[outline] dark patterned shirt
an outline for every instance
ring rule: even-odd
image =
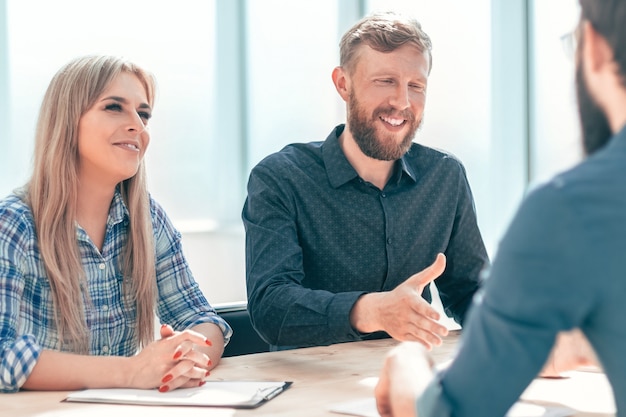
[[[246,231],[246,273],[249,311],[255,329],[273,346],[310,346],[357,340],[366,337],[351,326],[349,318],[351,309],[359,297],[366,293],[392,290],[409,277],[430,265],[440,251],[447,256],[446,271],[435,281],[447,314],[461,324],[479,283],[479,274],[489,261],[478,227],[472,196],[463,165],[452,156],[414,143],[404,157],[397,161],[393,175],[382,191],[359,177],[341,150],[338,139],[344,128],[341,124],[322,142],[289,145],[260,162],[251,172],[248,185],[248,195],[242,215]],[[428,286],[422,295],[430,302],[430,292]]]

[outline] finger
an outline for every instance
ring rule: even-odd
[[[198,333],[187,330],[177,334],[169,340],[180,343],[175,347],[172,359],[177,360],[183,358],[193,350],[194,346],[205,347],[213,346],[212,345],[211,341],[204,336]],[[205,354],[206,358],[197,357],[198,363],[208,367],[209,358]]]
[[[446,259],[445,254],[439,253],[436,258],[434,262],[429,266],[423,270],[415,274],[408,278],[405,282],[420,289],[420,290],[440,276],[444,272],[446,264]]]
[[[184,386],[189,380],[198,380],[196,381],[204,380],[210,373],[208,370],[197,367],[190,361],[181,361],[168,372],[162,379],[159,388],[159,392],[165,392]],[[197,386],[196,382],[195,386]]]
[[[187,329],[181,332],[179,332],[172,337],[172,340],[178,341],[181,345],[185,341],[189,341],[199,346],[203,347],[212,346],[212,342],[208,339],[202,334],[192,330]]]
[[[193,388],[202,386],[206,384],[206,381],[203,379],[191,379],[185,383],[178,388]]]
[[[440,346],[443,342],[442,338],[448,334],[448,329],[444,326],[438,323],[422,317],[420,320],[413,320],[406,329],[404,334],[399,338],[404,341],[415,341],[419,342],[429,350],[436,346]]]
[[[377,409],[381,417],[392,416],[391,406],[389,397],[390,393],[390,379],[389,381],[390,364],[391,358],[389,352],[384,360],[377,384],[376,385],[374,391]]]
[[[184,360],[188,360],[194,363],[194,365],[202,368],[208,370],[212,363],[209,357],[205,354],[192,348],[179,359]]]
[[[409,317],[412,323],[416,323],[425,320],[436,322],[440,320],[440,313],[430,304],[425,300],[418,294],[415,298],[415,302],[411,306],[412,309],[416,316]]]
[[[175,333],[173,329],[170,325],[166,324],[162,324],[160,328],[160,334],[161,338],[166,338],[174,335]]]
[[[421,332],[411,333],[407,334],[403,341],[412,342],[417,342],[421,344],[427,351],[431,351],[435,346],[439,346],[442,344],[442,340],[438,336],[433,334],[420,331]]]
[[[411,323],[415,331],[422,331],[433,334],[439,337],[444,337],[448,335],[449,331],[447,327],[436,321],[423,316],[421,316],[411,321]]]
[[[391,408],[389,398],[389,386],[387,366],[385,365],[382,370],[377,384],[375,387],[375,395],[377,410],[381,417],[391,416]]]

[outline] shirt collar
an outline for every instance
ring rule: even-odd
[[[346,183],[358,177],[356,170],[351,166],[339,144],[338,138],[344,130],[346,124],[340,124],[332,131],[322,145],[322,151],[323,159],[329,181],[333,188],[337,188]],[[416,176],[413,168],[407,160],[406,153],[395,165],[395,171],[391,179],[396,178],[398,184],[404,173],[414,182],[416,182]],[[396,174],[398,169],[401,169],[401,175]],[[415,150],[410,149],[408,153]]]
[[[129,218],[129,213],[127,208],[123,200],[120,189],[120,184],[116,188],[110,208],[109,213],[108,223],[112,225],[120,223],[124,221]]]

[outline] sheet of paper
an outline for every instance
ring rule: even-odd
[[[565,417],[575,415],[575,411],[568,408],[562,407],[541,406],[522,402],[517,402],[507,413],[506,417]],[[330,411],[335,413],[354,416],[365,417],[380,417],[377,411],[375,400],[372,396],[372,398],[366,398],[334,405]]]
[[[265,381],[207,381],[205,385],[197,388],[179,389],[164,393],[160,393],[156,390],[126,389],[92,389],[70,393],[65,401],[80,402],[94,402],[128,404],[214,406],[229,407],[253,407],[274,398],[292,383],[284,381],[275,382]]]

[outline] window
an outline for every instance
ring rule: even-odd
[[[582,158],[582,150],[574,84],[575,64],[565,52],[561,40],[561,36],[573,30],[578,21],[580,11],[577,0],[553,0],[548,2],[534,0],[532,4],[532,26],[533,30],[531,72],[533,81],[531,90],[533,107],[531,121],[532,133],[530,145],[531,149],[531,184],[537,184],[550,178],[555,174],[570,167]]]
[[[344,122],[344,107],[331,82],[331,71],[338,63],[338,44],[342,33],[364,13],[374,10],[395,10],[410,13],[420,21],[433,42],[433,63],[424,123],[415,140],[451,152],[463,161],[474,193],[480,226],[491,255],[530,182],[539,180],[580,157],[571,85],[573,68],[560,49],[559,36],[572,28],[577,16],[576,0],[535,1],[531,0],[439,0],[327,0],[305,1],[185,0],[170,2],[112,0],[102,4],[73,0],[0,0],[0,194],[5,195],[28,179],[36,115],[46,86],[58,68],[76,55],[95,53],[124,55],[156,73],[159,89],[151,126],[153,137],[147,156],[150,189],[183,234],[185,251],[196,278],[213,305],[245,300],[244,233],[240,218],[248,172],[260,159],[290,143],[323,140],[336,124]]]

